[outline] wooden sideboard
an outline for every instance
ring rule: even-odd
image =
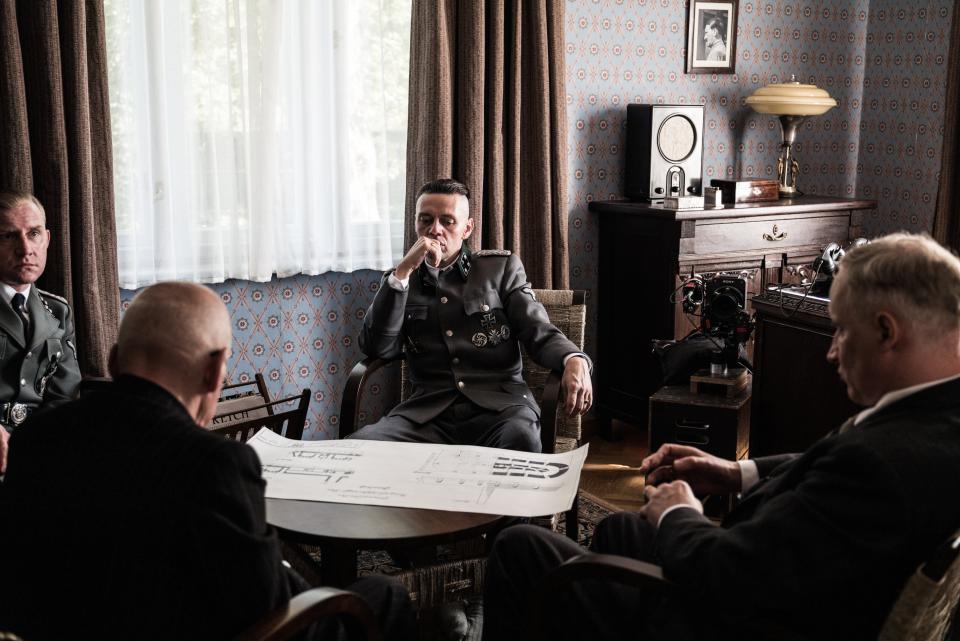
[[[750,457],[805,451],[811,444],[861,409],[849,400],[846,389],[834,366],[825,359],[834,331],[829,317],[827,301],[783,295],[775,289],[756,295],[752,301],[756,321],[754,375],[750,436]]]
[[[683,314],[680,302],[670,300],[687,276],[694,274],[708,276],[718,272],[743,273],[748,279],[748,296],[762,292],[769,283],[797,281],[791,269],[812,262],[829,242],[843,242],[861,235],[863,211],[876,208],[876,201],[807,196],[792,199],[691,210],[669,210],[658,204],[618,201],[590,202],[589,209],[599,217],[598,271],[597,376],[596,408],[601,433],[610,438],[612,417],[646,427],[649,397],[660,385],[660,372],[651,351],[652,339],[682,338],[693,329],[698,320]]]

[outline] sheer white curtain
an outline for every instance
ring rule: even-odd
[[[211,283],[231,278],[267,281],[273,275],[389,268],[402,251],[410,0],[106,0],[108,49],[121,287],[134,288],[169,278]]]

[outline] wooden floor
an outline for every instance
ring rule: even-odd
[[[625,510],[637,510],[642,504],[643,477],[637,470],[647,452],[647,432],[633,425],[614,421],[614,433],[622,440],[608,441],[597,434],[593,422],[585,419],[583,428],[586,440],[590,444],[588,457],[581,478],[581,488],[588,492]]]

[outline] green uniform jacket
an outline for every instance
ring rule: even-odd
[[[359,345],[367,356],[391,359],[405,353],[412,385],[412,395],[389,412],[419,423],[426,423],[443,411],[461,394],[482,408],[497,411],[515,405],[527,405],[539,415],[540,410],[522,377],[521,343],[535,362],[550,369],[563,371],[565,355],[583,353],[551,323],[544,308],[536,299],[519,258],[506,251],[483,251],[473,254],[465,246],[453,268],[441,272],[437,283],[424,265],[411,274],[407,290],[400,292],[389,286],[387,273],[365,317]]]
[[[51,406],[63,403],[76,397],[81,377],[76,352],[75,330],[70,307],[65,299],[41,290],[33,285],[26,302],[32,333],[28,346],[21,321],[11,306],[0,301],[0,403],[17,402],[35,406]]]

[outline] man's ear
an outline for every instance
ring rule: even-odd
[[[226,363],[228,358],[226,349],[211,354],[208,359],[204,370],[203,381],[203,392],[216,392],[222,384],[226,369]]]
[[[903,336],[901,323],[894,315],[886,311],[879,311],[875,317],[875,325],[878,331],[880,340],[879,345],[880,349],[886,351],[892,349],[902,341]]]
[[[119,376],[118,353],[118,345],[114,344],[110,350],[108,358],[108,371],[111,377],[115,379]]]
[[[471,234],[474,228],[474,220],[471,216],[467,221],[465,226],[465,230],[463,236],[464,239],[468,238]]]

